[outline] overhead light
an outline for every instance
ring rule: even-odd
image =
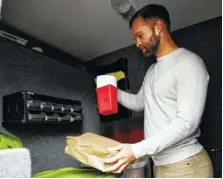
[[[123,16],[125,18],[129,19],[133,16],[136,11],[135,8],[130,0],[111,0],[111,5],[116,11],[117,12]]]
[[[41,53],[44,53],[43,49],[39,47],[32,47],[32,49]]]
[[[15,35],[8,33],[4,31],[0,30],[0,37],[2,37],[15,42],[21,45],[26,46],[26,44],[29,42],[27,40],[19,37]]]

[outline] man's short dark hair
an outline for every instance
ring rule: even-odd
[[[166,25],[168,30],[170,31],[170,24],[171,26],[170,18],[169,14],[167,10],[164,6],[156,4],[150,4],[145,6],[136,12],[131,18],[129,22],[129,27],[131,30],[133,22],[137,17],[141,17],[146,20],[146,19],[150,19],[155,18],[160,19],[164,21]]]

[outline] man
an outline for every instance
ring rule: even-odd
[[[130,21],[130,27],[135,38],[137,47],[141,49],[146,58],[154,54],[158,61],[150,67],[146,74],[141,88],[137,94],[130,94],[120,90],[118,92],[118,100],[123,106],[136,111],[140,111],[144,110],[144,130],[145,140],[135,144],[122,144],[116,147],[108,149],[111,151],[116,150],[121,151],[115,156],[104,161],[107,163],[115,163],[115,165],[107,170],[107,172],[120,173],[131,162],[146,155],[151,156],[155,165],[155,177],[176,177],[180,178],[185,177],[198,177],[202,178],[207,177],[213,177],[213,170],[210,158],[196,138],[200,136],[199,126],[205,105],[209,76],[204,63],[201,58],[192,52],[183,48],[179,48],[172,39],[170,33],[170,20],[168,12],[164,6],[152,4],[144,7],[133,16]]]

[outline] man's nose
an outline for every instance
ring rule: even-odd
[[[136,40],[136,45],[139,49],[141,45],[142,44],[140,40]]]

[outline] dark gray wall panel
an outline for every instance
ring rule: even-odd
[[[19,91],[25,90],[41,94],[70,99],[80,100],[82,103],[84,119],[83,124],[82,132],[91,132],[100,133],[100,123],[96,108],[95,94],[92,76],[85,72],[59,62],[36,52],[31,51],[18,45],[0,38],[0,99],[4,95],[13,93]],[[33,173],[49,169],[55,169],[64,166],[80,165],[77,162],[64,154],[65,141],[67,135],[76,135],[80,133],[80,130],[72,129],[62,131],[57,129],[52,128],[28,130],[22,130],[18,128],[8,131],[18,136],[23,142],[25,147],[29,148],[31,152]],[[2,121],[2,105],[0,111],[0,121]]]

